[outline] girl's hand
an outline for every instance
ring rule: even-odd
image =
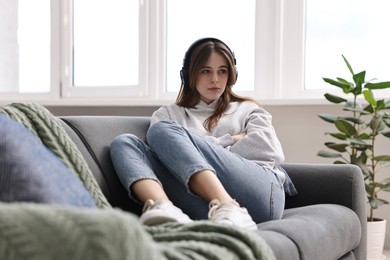
[[[234,143],[238,142],[240,140],[245,137],[246,133],[242,133],[237,135],[232,136]]]

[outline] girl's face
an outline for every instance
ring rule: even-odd
[[[227,62],[223,56],[215,52],[212,52],[205,65],[201,68],[197,77],[197,81],[196,88],[200,95],[200,99],[207,104],[209,104],[215,100],[219,99],[225,90],[229,75],[228,74],[228,67]]]

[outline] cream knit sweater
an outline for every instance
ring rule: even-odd
[[[152,116],[152,124],[158,121],[165,120],[171,120],[175,121],[191,132],[203,136],[207,139],[249,160],[274,170],[283,184],[286,174],[277,167],[284,161],[284,156],[281,144],[278,139],[274,128],[272,125],[272,117],[266,110],[259,108],[257,104],[249,101],[243,102],[231,102],[217,124],[209,133],[202,124],[214,111],[217,105],[218,99],[208,105],[201,100],[194,108],[188,108],[180,107],[175,104],[165,105],[159,108]],[[242,133],[246,133],[245,137],[234,144],[232,136],[236,135]]]

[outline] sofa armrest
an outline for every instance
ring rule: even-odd
[[[296,207],[309,205],[326,203],[343,205],[355,211],[358,210],[362,213],[366,214],[366,196],[363,175],[359,167],[348,164],[341,165],[331,164],[308,164],[284,164],[283,167],[287,172],[292,180],[298,192],[298,196],[287,197],[286,202],[286,208]]]
[[[367,216],[366,193],[363,175],[359,167],[354,165],[348,164],[293,164],[287,163],[282,166],[287,172],[292,180],[299,194],[292,197],[286,196],[286,209],[317,204],[335,204],[342,205],[354,211],[357,215],[361,224],[361,239],[359,251],[362,256],[365,250],[367,235]]]

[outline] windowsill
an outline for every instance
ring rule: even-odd
[[[72,106],[85,106],[102,107],[109,106],[113,107],[117,106],[140,107],[148,107],[159,106],[174,103],[176,99],[156,99],[134,98],[121,99],[105,98],[98,98],[92,99],[81,98],[77,99],[22,99],[4,100],[0,99],[0,105],[3,106],[10,103],[19,102],[33,102],[38,103],[44,106],[50,106],[54,107],[57,106],[61,107]],[[323,98],[314,99],[313,97],[309,99],[263,99],[257,100],[261,105],[268,106],[278,106],[301,105],[327,105],[332,104]]]

